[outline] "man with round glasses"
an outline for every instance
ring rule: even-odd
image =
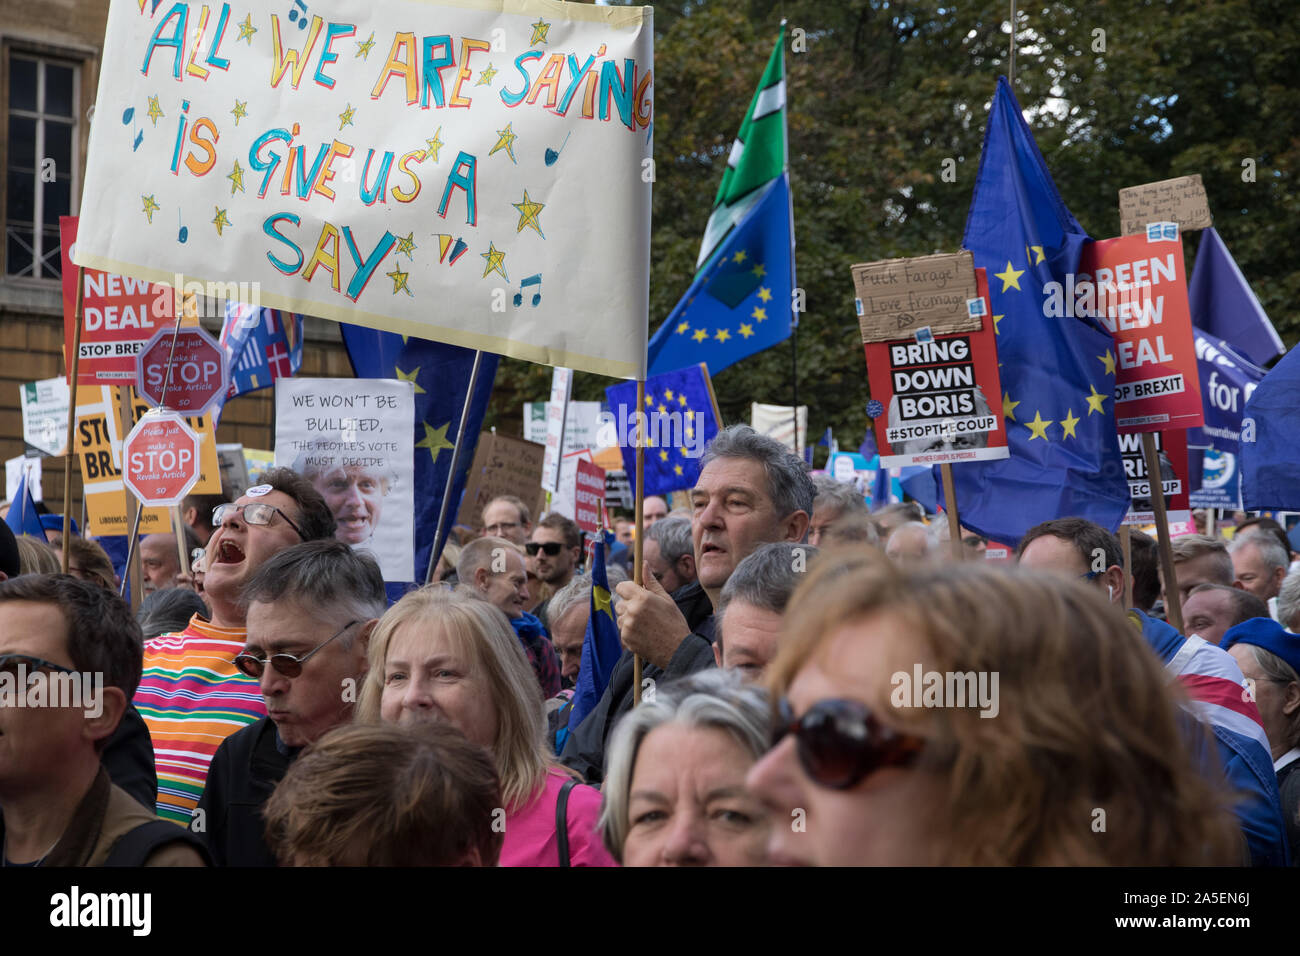
[[[233,664],[257,685],[268,715],[225,739],[215,753],[194,819],[204,821],[203,836],[217,866],[275,866],[275,858],[266,842],[261,809],[302,749],[333,728],[349,721],[367,666],[366,652],[370,633],[387,606],[382,573],[374,558],[335,539],[301,543],[278,553],[261,566],[243,592],[247,615],[246,642]]]
[[[241,592],[259,568],[274,555],[301,542],[334,537],[335,523],[327,505],[311,483],[285,467],[266,471],[260,484],[247,490],[235,503],[219,506],[213,513],[214,532],[207,545],[202,592],[212,612],[208,621],[196,614],[182,632],[161,636],[145,643],[143,675],[134,702],[147,723],[154,745],[158,782],[158,816],[184,826],[191,826],[191,815],[204,788],[208,766],[219,744],[229,735],[267,715],[256,680],[237,670],[233,659],[245,648],[246,614]]]

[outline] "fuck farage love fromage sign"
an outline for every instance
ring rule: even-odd
[[[112,0],[89,152],[76,263],[153,281],[257,282],[263,305],[494,351],[522,359],[626,377],[643,374],[647,328],[653,71],[651,10],[534,0],[442,5],[406,0],[172,3],[165,0]],[[596,317],[606,335],[589,334]]]

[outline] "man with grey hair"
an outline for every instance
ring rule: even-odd
[[[1194,587],[1182,607],[1185,634],[1189,637],[1194,634],[1212,644],[1217,645],[1227,630],[1250,619],[1268,616],[1268,608],[1262,601],[1249,592],[1239,588],[1215,584],[1201,584]]]
[[[740,563],[723,588],[715,617],[714,657],[718,668],[739,671],[748,682],[761,679],[767,665],[776,655],[784,611],[793,593],[817,550],[811,546],[780,542],[761,545]]]
[[[644,566],[671,596],[693,632],[713,613],[712,605],[699,582],[695,566],[694,546],[690,519],[683,516],[671,516],[647,528],[643,551]]]
[[[808,543],[815,547],[824,547],[829,542],[825,539],[839,526],[850,522],[854,519],[868,517],[869,511],[865,499],[853,485],[840,482],[828,476],[819,476],[812,479],[816,492],[808,536]]]
[[[926,526],[916,522],[908,522],[899,526],[888,538],[885,551],[888,557],[901,566],[926,562],[935,551],[934,541]]]
[[[1172,541],[1172,556],[1180,606],[1185,603],[1193,588],[1200,584],[1208,583],[1233,586],[1235,579],[1232,560],[1223,541],[1206,535],[1192,534],[1175,537]],[[1162,572],[1162,593],[1166,607],[1170,605],[1171,598]]]
[[[265,839],[261,808],[300,751],[331,729],[349,721],[367,665],[367,648],[370,632],[387,608],[383,577],[373,557],[333,538],[298,544],[269,558],[243,588],[243,600],[248,612],[245,648],[234,660],[241,673],[258,681],[268,716],[224,739],[213,758],[204,791],[191,820],[191,829],[202,836],[217,866],[275,866],[275,859]]]
[[[1264,531],[1249,531],[1234,540],[1229,548],[1236,585],[1254,594],[1263,601],[1269,602],[1277,596],[1289,567],[1289,554],[1272,533]]]
[[[780,443],[742,424],[722,429],[706,447],[698,480],[691,493],[693,546],[698,581],[714,608],[735,567],[759,546],[769,542],[804,541],[816,492],[802,462]],[[619,634],[627,651],[616,666],[600,703],[568,737],[561,761],[580,772],[589,783],[597,783],[603,778],[604,752],[610,730],[633,702],[634,653],[644,658],[643,688],[714,666],[712,616],[692,631],[682,611],[652,574],[642,587],[631,581],[616,586],[624,601],[618,612]]]
[[[1289,632],[1296,632],[1300,627],[1300,572],[1291,572],[1283,581],[1277,600],[1277,619]]]

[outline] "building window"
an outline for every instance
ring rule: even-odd
[[[79,66],[70,62],[11,51],[9,56],[8,97],[8,154],[6,170],[5,275],[12,277],[58,279],[61,274],[61,256],[58,217],[72,214],[77,170],[73,155],[77,136]]]

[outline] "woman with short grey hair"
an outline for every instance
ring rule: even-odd
[[[747,771],[770,745],[771,715],[766,692],[760,687],[742,684],[737,674],[713,669],[667,685],[627,715],[612,734],[599,828],[608,851],[625,866],[739,866],[764,864],[770,820],[766,811],[744,784]]]

